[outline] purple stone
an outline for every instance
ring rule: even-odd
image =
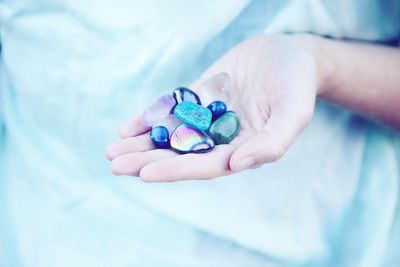
[[[171,136],[171,134],[175,131],[174,130],[180,125],[184,123],[174,115],[173,114],[169,114],[168,116],[160,120],[156,123],[153,126],[153,127],[162,126],[166,127]]]
[[[165,95],[160,98],[152,106],[145,110],[143,115],[145,124],[150,127],[152,126],[162,119],[168,116],[169,115],[176,104],[176,101],[174,97],[170,95]]]

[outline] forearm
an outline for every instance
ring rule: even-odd
[[[397,128],[400,128],[400,49],[379,45],[360,43],[345,41],[338,41],[317,37],[312,37],[317,44],[318,50],[317,57],[320,64],[322,78],[319,86],[318,93],[319,97],[339,104],[348,107],[369,117],[383,121]]]

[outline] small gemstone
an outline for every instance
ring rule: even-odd
[[[143,115],[144,117],[144,123],[148,126],[150,127],[157,123],[160,120],[168,116],[169,115],[176,104],[176,102],[175,98],[170,95],[164,95],[155,102],[152,106],[145,110]]]
[[[238,116],[234,112],[230,111],[224,114],[220,117],[210,126],[209,133],[212,138],[217,145],[222,144],[228,144],[236,137],[239,132],[240,128],[240,121]]]
[[[221,101],[218,100],[211,103],[206,107],[211,110],[212,114],[212,121],[214,121],[218,119],[221,116],[227,111],[227,107],[225,103]]]
[[[150,137],[155,146],[159,148],[168,148],[169,146],[169,133],[167,128],[163,126],[156,126],[158,127],[153,127],[151,131],[150,132]]]
[[[178,104],[184,101],[189,101],[199,105],[201,105],[201,103],[200,99],[196,93],[189,89],[184,87],[179,87],[173,91],[173,96]]]
[[[230,76],[226,73],[219,73],[212,76],[208,79],[204,80],[200,86],[199,92],[202,97],[203,103],[208,104],[216,100],[222,100],[230,106],[232,101],[230,93],[230,87],[232,86],[232,82]]]
[[[176,106],[174,110],[174,115],[178,118],[184,122],[193,126],[201,130],[207,130],[210,126],[212,118],[212,113],[209,109],[188,101],[183,101]]]
[[[197,153],[203,153],[209,151],[214,148],[215,145],[213,140],[205,132],[198,129],[190,125],[186,124],[181,124],[183,125],[178,126],[171,136],[170,141],[171,148],[177,152],[182,153],[188,153],[192,152]]]
[[[172,134],[172,132],[180,125],[184,123],[174,115],[173,114],[169,114],[168,116],[162,119],[155,124],[154,125],[153,127],[160,126],[162,126],[166,127],[169,133]]]

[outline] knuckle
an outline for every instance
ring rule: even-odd
[[[129,137],[129,134],[128,134],[126,129],[125,128],[121,128],[119,132],[120,139],[121,138],[125,138]]]
[[[123,174],[122,171],[121,165],[120,165],[118,160],[112,160],[111,163],[111,170],[114,175],[121,175]]]
[[[286,146],[282,145],[276,145],[271,151],[270,161],[273,162],[280,160],[283,156],[287,149]]]

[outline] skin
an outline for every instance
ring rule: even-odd
[[[202,97],[202,93],[199,89],[204,80],[218,73],[225,72],[231,77],[230,96],[228,106],[238,114],[242,125],[240,133],[230,144],[217,146],[213,151],[205,154],[191,154],[179,155],[169,150],[155,148],[149,137],[149,129],[144,124],[141,116],[131,118],[120,130],[121,140],[110,145],[106,152],[114,174],[137,176],[146,182],[166,182],[197,179],[208,179],[229,174],[279,160],[300,132],[305,128],[312,118],[317,97],[340,104],[370,117],[400,128],[400,49],[361,43],[337,41],[310,35],[285,35],[267,36],[263,35],[252,38],[234,47],[213,64],[191,88]]]

